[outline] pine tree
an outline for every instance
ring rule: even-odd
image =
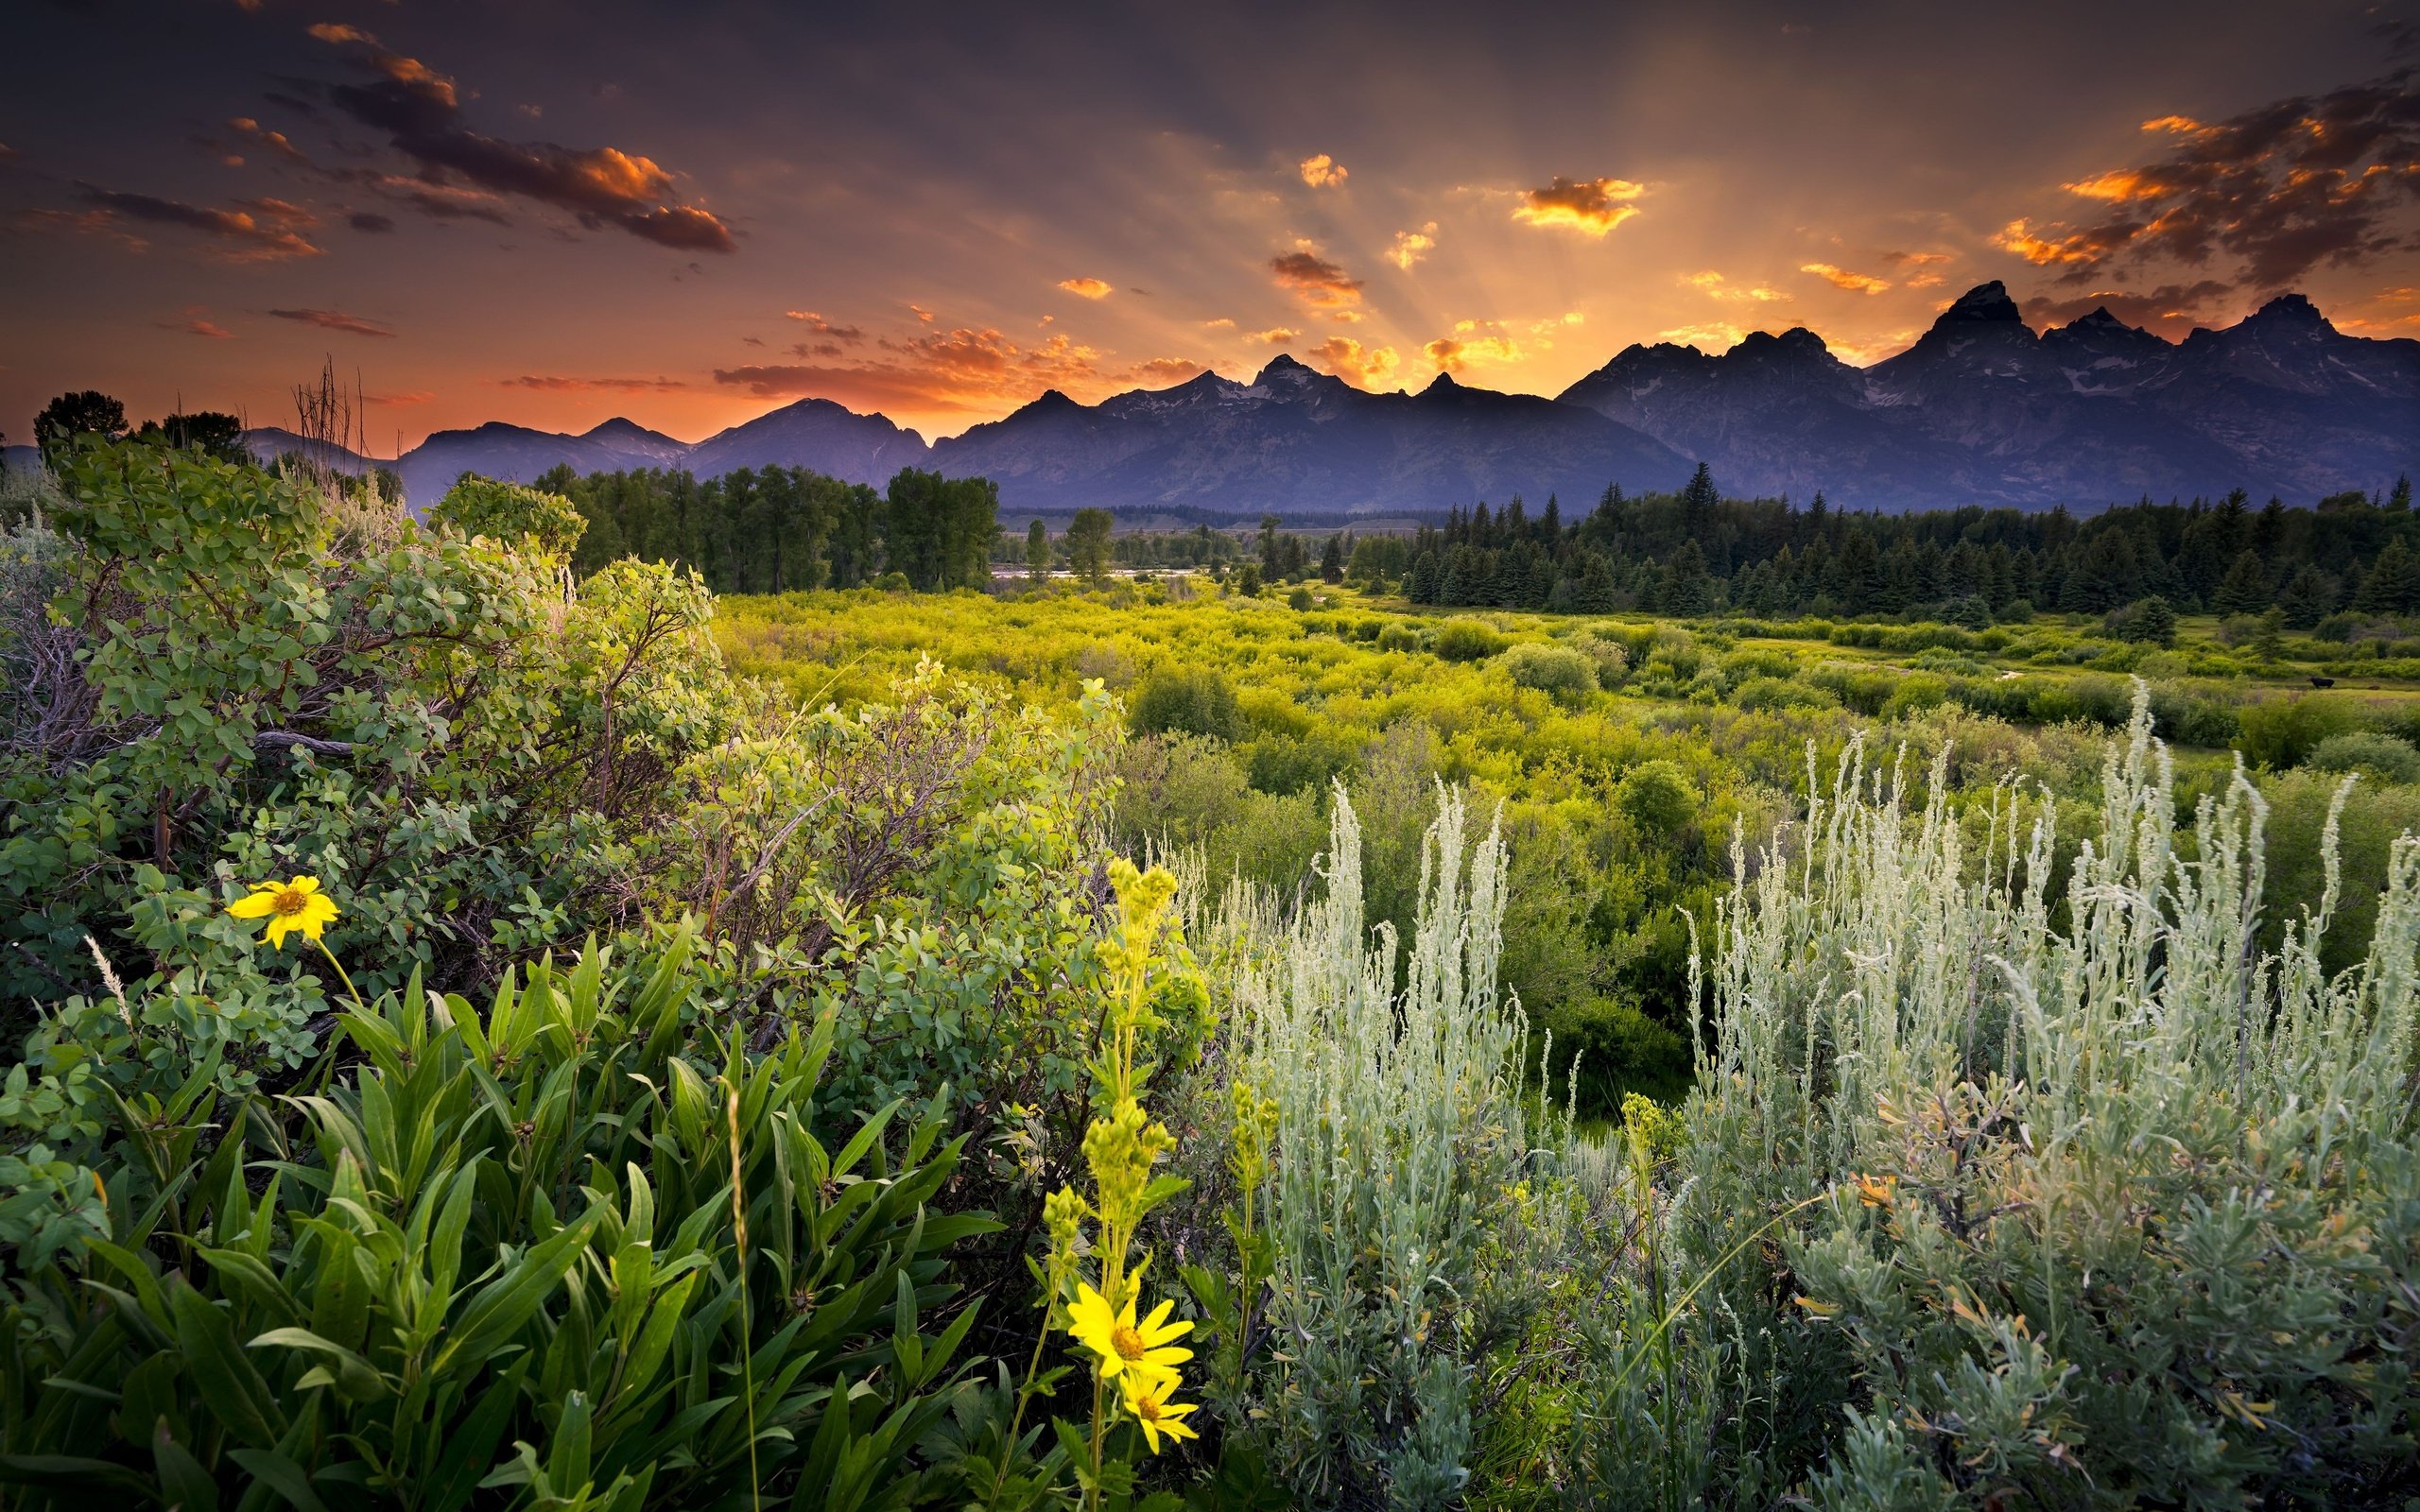
[[[2357,610],[2368,613],[2401,613],[2410,611],[2420,599],[2420,562],[2398,537],[2391,541],[2365,576],[2353,605]]]
[[[2386,507],[2391,510],[2407,511],[2411,508],[2412,492],[2411,483],[2408,474],[2399,474],[2388,498]]]
[[[1685,517],[1693,523],[1703,519],[1713,512],[1720,501],[1719,491],[1711,476],[1709,465],[1701,461],[1681,494]]]
[[[2248,548],[2237,555],[2212,597],[2213,609],[2223,615],[2258,613],[2272,603],[2265,571],[2259,558]]]
[[[1343,576],[1343,558],[1340,534],[1332,534],[1327,540],[1321,556],[1320,574],[1322,580],[1331,585],[1340,583]]]
[[[1046,529],[1041,519],[1031,521],[1027,537],[1026,558],[1030,576],[1038,581],[1048,571],[1050,552]]]
[[[2335,610],[2338,600],[2338,589],[2335,582],[2314,566],[2307,564],[2300,569],[2280,594],[2277,607],[2281,610],[2285,624],[2291,628],[2306,630],[2312,628]]]

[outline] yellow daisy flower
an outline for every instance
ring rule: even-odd
[[[1192,1357],[1191,1350],[1165,1346],[1191,1331],[1190,1321],[1167,1321],[1173,1303],[1165,1299],[1140,1326],[1136,1321],[1137,1303],[1131,1298],[1121,1312],[1115,1310],[1088,1283],[1080,1283],[1077,1302],[1070,1308],[1070,1332],[1078,1342],[1097,1356],[1098,1372],[1103,1381],[1133,1376],[1138,1385],[1173,1384],[1177,1379],[1176,1365]]]
[[[285,883],[267,882],[256,884],[249,895],[228,906],[227,913],[241,919],[268,919],[267,937],[272,948],[282,948],[286,934],[299,931],[313,943],[320,941],[326,925],[337,918],[339,911],[331,899],[320,891],[318,878],[300,874]]]
[[[1167,1390],[1153,1389],[1128,1396],[1127,1406],[1141,1426],[1151,1452],[1161,1452],[1160,1435],[1166,1434],[1172,1442],[1199,1437],[1197,1432],[1184,1425],[1182,1419],[1197,1410],[1198,1404],[1177,1402],[1169,1396],[1172,1386]]]

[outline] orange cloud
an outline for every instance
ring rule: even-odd
[[[1710,269],[1685,276],[1684,281],[1713,298],[1728,301],[1773,302],[1789,301],[1790,295],[1762,284],[1743,286],[1731,284],[1720,271]]]
[[[1298,295],[1307,305],[1327,310],[1347,309],[1359,304],[1364,282],[1349,277],[1340,266],[1319,255],[1314,245],[1303,242],[1296,250],[1276,255],[1267,265],[1278,285]]]
[[[1231,318],[1216,318],[1201,322],[1204,329],[1215,330],[1233,330],[1236,322]]]
[[[368,405],[383,407],[406,407],[427,403],[437,396],[430,390],[412,390],[363,395],[362,402]]]
[[[785,311],[785,318],[804,323],[815,335],[844,344],[856,344],[864,339],[862,329],[852,326],[841,326],[831,323],[818,312],[799,310]]]
[[[1298,166],[1301,177],[1307,185],[1317,188],[1340,185],[1349,178],[1348,170],[1327,154],[1322,153],[1304,159]]]
[[[213,254],[228,262],[253,263],[320,255],[323,250],[300,233],[319,224],[317,217],[303,208],[277,198],[238,201],[234,210],[198,206],[147,195],[112,191],[79,183],[78,187],[92,210],[82,213],[37,212],[26,218],[28,225],[54,226],[80,232],[105,232],[121,235],[132,249],[145,245],[141,237],[125,229],[125,223],[172,227],[199,232],[216,243]]]
[[[2082,197],[2113,203],[2157,198],[2167,191],[2139,172],[2117,169],[2090,179],[2063,185],[2068,192]]]
[[[1636,207],[1626,202],[1644,194],[1644,185],[1613,178],[1575,180],[1556,176],[1547,187],[1528,189],[1522,195],[1523,203],[1512,212],[1514,220],[1536,226],[1570,229],[1600,238],[1636,214]]]
[[[1527,360],[1529,354],[1517,342],[1497,335],[1477,335],[1478,321],[1458,321],[1455,335],[1430,340],[1422,350],[1429,362],[1438,371],[1460,374],[1474,366],[1505,366]]]
[[[1096,277],[1085,276],[1066,279],[1059,282],[1056,286],[1060,289],[1084,299],[1096,301],[1105,298],[1113,292],[1113,285],[1107,282]]]
[[[916,414],[994,413],[1028,402],[1053,387],[1080,396],[1106,394],[1119,378],[1139,375],[1149,365],[1118,374],[1104,374],[1098,366],[1098,352],[1057,333],[1036,347],[1022,348],[994,328],[930,332],[903,341],[881,341],[882,358],[853,364],[754,365],[714,371],[715,382],[767,398],[823,397],[857,409]]]
[[[1208,370],[1205,365],[1190,359],[1161,357],[1147,360],[1127,370],[1126,376],[1139,382],[1163,387],[1180,384]]]
[[[2016,254],[2036,266],[2090,264],[2099,261],[2105,250],[2089,232],[2078,232],[2053,239],[2034,234],[2024,217],[2010,222],[1992,241],[1993,245]]]
[[[232,339],[232,334],[209,319],[205,309],[199,306],[187,307],[182,320],[157,322],[159,328],[213,339]]]
[[[1873,276],[1846,270],[1826,263],[1810,263],[1801,266],[1800,271],[1816,275],[1844,290],[1871,295],[1881,293],[1893,286],[1890,282]]]
[[[1399,365],[1399,355],[1391,346],[1366,350],[1359,341],[1344,336],[1332,336],[1311,349],[1311,355],[1337,376],[1357,387],[1367,390],[1392,378]]]
[[[1298,338],[1301,334],[1298,330],[1280,326],[1248,334],[1243,338],[1250,342],[1273,346],[1281,345]]]
[[[1657,333],[1659,340],[1693,346],[1709,346],[1720,351],[1737,344],[1747,334],[1740,326],[1727,322],[1709,322],[1684,326]]]
[[[1428,221],[1418,231],[1397,232],[1392,248],[1386,254],[1401,270],[1408,272],[1437,246],[1435,235],[1438,228],[1436,221]]]

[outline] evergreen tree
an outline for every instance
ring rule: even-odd
[[[1658,608],[1666,614],[1680,617],[1699,616],[1711,612],[1715,605],[1715,585],[1707,570],[1703,552],[1693,540],[1683,543],[1665,569],[1664,579],[1658,593]]]
[[[2412,487],[2409,474],[2399,474],[2387,500],[2386,508],[2400,512],[2409,512],[2411,504]]]
[[[1700,461],[1682,494],[1685,517],[1692,523],[1705,519],[1713,513],[1720,502],[1720,496],[1707,463]]]
[[[2312,628],[2336,609],[2338,585],[2318,568],[2307,564],[2298,571],[2279,596],[2277,606],[2282,612],[2285,624],[2292,628],[2306,630]]]
[[[1331,585],[1340,583],[1343,577],[1343,558],[1340,534],[1330,534],[1322,550],[1320,565],[1320,575],[1322,580]]]
[[[1050,550],[1046,529],[1042,520],[1037,518],[1030,523],[1027,536],[1026,558],[1030,577],[1038,581],[1046,574],[1050,561]]]
[[[2390,541],[2365,576],[2353,604],[2357,610],[2369,613],[2402,613],[2411,611],[2420,597],[2420,563],[2399,536]]]
[[[2228,615],[2258,613],[2272,603],[2266,574],[2260,558],[2248,548],[2237,556],[2215,591],[2211,603],[2218,613]]]

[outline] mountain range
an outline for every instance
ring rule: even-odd
[[[1188,507],[1239,514],[1424,512],[1520,494],[1590,503],[1611,482],[1632,490],[1675,489],[1701,460],[1732,495],[1825,495],[1838,507],[1891,510],[1958,506],[2075,507],[2246,490],[2304,504],[2342,490],[2377,490],[2420,468],[2420,341],[2345,335],[2302,295],[2283,294],[2237,324],[2173,342],[2098,310],[2061,327],[2031,329],[1997,281],[1960,297],[1909,350],[1861,369],[1841,360],[1810,330],[1754,334],[1719,355],[1673,344],[1634,345],[1552,399],[1468,387],[1443,373],[1418,393],[1369,393],[1280,355],[1247,383],[1207,372],[1167,389],[1128,391],[1086,406],[1053,389],[1004,418],[930,444],[879,414],[860,415],[824,399],[804,399],[691,445],[618,418],[575,436],[497,422],[434,434],[399,461],[407,499],[425,507],[463,471],[524,482],[562,463],[582,472],[663,466],[711,476],[744,467],[798,466],[877,487],[904,466],[995,479],[1006,513]],[[247,437],[263,455],[295,447],[291,433],[254,431]]]

